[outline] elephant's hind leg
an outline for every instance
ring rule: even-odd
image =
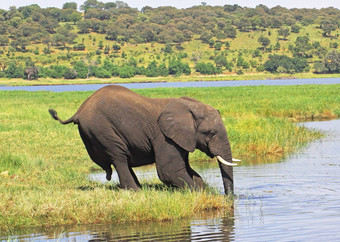
[[[118,174],[119,179],[120,183],[120,187],[124,189],[131,189],[136,191],[140,189],[140,184],[134,172],[130,166],[129,167],[128,163],[126,159],[125,162],[123,157],[118,158],[118,160],[116,156],[114,163],[115,168]]]

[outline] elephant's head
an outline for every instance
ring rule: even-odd
[[[232,162],[232,154],[226,130],[219,112],[215,109],[192,98],[183,97],[173,101],[166,106],[158,119],[158,123],[163,134],[174,141],[178,145],[189,152],[193,152],[196,148],[207,154],[210,158],[217,157],[221,171],[225,192],[226,194],[233,193],[233,170],[232,166],[236,164]]]

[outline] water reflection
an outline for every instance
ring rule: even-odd
[[[234,214],[212,213],[208,214],[204,217],[197,217],[180,221],[156,223],[139,223],[66,227],[52,228],[48,230],[40,229],[27,229],[23,231],[15,231],[16,236],[10,237],[10,239],[18,239],[29,238],[35,240],[42,240],[57,239],[62,241],[75,240],[83,240],[98,241],[102,240],[121,241],[170,241],[251,241],[312,241],[321,239],[327,241],[340,241],[340,192],[340,120],[304,123],[305,127],[321,129],[330,134],[325,138],[311,144],[299,153],[294,155],[279,163],[251,164],[235,168],[235,189],[238,196],[235,201],[235,207]],[[217,163],[204,163],[203,167],[196,164],[194,168],[200,173],[205,181],[223,191],[223,187]],[[137,176],[141,179],[152,179],[157,175],[153,166],[136,170]],[[105,181],[105,174],[95,174],[91,178]]]
[[[233,215],[231,214],[229,219],[224,218],[221,213],[208,213],[203,217],[178,221],[153,223],[149,222],[121,224],[98,225],[82,226],[61,226],[54,228],[45,229],[41,228],[37,228],[29,229],[31,234],[27,234],[25,230],[21,231],[17,231],[17,235],[10,238],[12,240],[22,240],[26,239],[35,240],[50,240],[67,241],[71,240],[84,241],[193,241],[197,240],[204,241],[230,241],[234,236],[234,224]]]

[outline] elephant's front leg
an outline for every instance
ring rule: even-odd
[[[177,145],[172,140],[165,138],[165,143],[161,145],[161,141],[155,148],[155,155],[157,172],[159,177],[161,181],[168,185],[172,185],[183,188],[188,187],[192,189],[197,189],[203,186],[203,182],[198,181],[201,179],[199,175],[191,169],[187,162],[188,152],[184,150]]]

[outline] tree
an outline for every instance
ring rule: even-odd
[[[289,48],[292,52],[294,57],[295,56],[299,56],[302,57],[311,58],[312,56],[310,52],[312,49],[313,48],[309,38],[308,36],[298,36],[295,42],[295,46],[289,46]]]
[[[104,9],[112,9],[117,8],[117,4],[113,2],[106,2],[108,3],[104,3]]]
[[[74,12],[68,16],[68,21],[73,22],[75,24],[81,20],[82,18],[81,14],[76,12]]]
[[[117,44],[114,44],[112,48],[113,48],[113,50],[117,53],[121,48],[121,46]]]
[[[47,17],[43,18],[39,21],[40,25],[41,25],[46,28],[49,33],[54,33],[54,29],[58,27],[59,25],[58,20],[54,18],[50,17]]]
[[[296,25],[292,25],[291,28],[291,32],[294,33],[299,33],[301,28],[300,26],[295,24]]]
[[[211,31],[207,30],[205,31],[201,34],[200,38],[203,43],[209,43],[210,40],[213,36]]]
[[[261,35],[258,39],[258,42],[262,45],[265,50],[269,44],[270,44],[270,42],[269,38],[262,36]]]
[[[283,71],[287,73],[303,72],[308,66],[307,60],[304,58],[297,57],[291,58],[285,55],[269,55],[269,60],[267,60],[264,64],[264,69],[268,71],[273,73],[277,73],[278,71],[283,72]]]
[[[2,35],[0,35],[0,46],[7,46],[9,42],[9,40],[8,36]]]
[[[337,25],[332,22],[328,20],[326,20],[321,23],[321,28],[323,31],[323,36],[330,36],[332,31],[335,31],[337,29]]]
[[[232,39],[236,38],[237,33],[236,28],[230,25],[228,26],[224,29],[224,34],[225,32],[228,38],[232,38]]]
[[[158,72],[157,62],[155,61],[151,61],[153,62],[149,63],[146,69],[146,76],[149,77],[154,77],[159,76],[159,70]]]
[[[23,78],[24,74],[24,71],[21,65],[19,65],[15,62],[14,61],[10,62],[8,66],[4,71],[5,76],[8,78]]]
[[[77,78],[83,78],[81,79],[88,78],[88,68],[83,61],[77,61],[73,67],[73,68],[76,72],[77,74]]]
[[[89,0],[85,1],[83,5],[80,6],[80,10],[86,11],[85,12],[85,13],[89,10],[87,9],[94,8],[100,8],[104,7],[104,4],[103,3],[96,0]]]
[[[168,70],[169,68],[169,74],[172,75],[178,76],[182,74],[184,74],[189,75],[191,72],[190,68],[188,64],[185,64],[180,61],[182,60],[178,58],[176,59],[174,58],[169,61],[169,65]]]
[[[340,73],[340,52],[335,51],[337,50],[332,50],[334,51],[329,52],[325,58],[324,63],[325,68],[327,72],[332,73]]]
[[[86,20],[82,20],[77,23],[78,30],[78,34],[79,33],[85,34],[90,32],[90,28],[92,27],[92,24],[90,20],[84,19]]]
[[[77,3],[75,2],[66,2],[65,4],[64,2],[62,9],[70,9],[77,10]]]
[[[220,51],[222,46],[222,43],[220,42],[216,42],[214,46],[214,48],[218,51]]]
[[[228,62],[225,56],[223,55],[217,55],[214,60],[215,63],[217,67],[227,67],[227,68],[229,67]]]
[[[77,73],[74,69],[70,68],[68,68],[64,71],[63,76],[65,79],[75,79],[77,77]]]
[[[214,75],[222,73],[220,68],[216,68],[213,64],[209,63],[200,62],[195,65],[195,69],[197,73],[198,72],[202,74],[210,75]]]
[[[173,52],[171,43],[167,42],[169,43],[166,43],[164,50],[164,53],[169,53],[169,54]]]
[[[283,37],[283,40],[287,40],[285,39],[290,35],[290,31],[289,28],[285,28],[281,27],[278,31],[278,35]]]
[[[24,37],[19,37],[19,38],[12,40],[10,44],[12,47],[19,51],[25,52],[26,51],[26,47],[30,44],[28,39]]]
[[[119,76],[122,78],[130,78],[134,76],[135,75],[135,71],[133,67],[128,65],[123,65],[119,70]]]

